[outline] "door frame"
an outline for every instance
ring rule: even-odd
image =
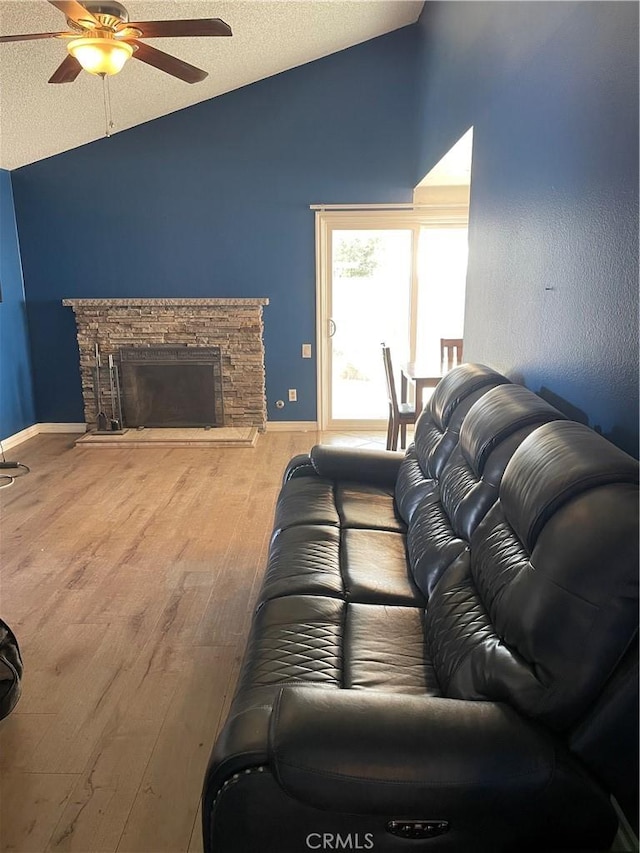
[[[351,228],[394,230],[409,230],[413,231],[410,293],[409,342],[411,360],[415,355],[417,332],[416,323],[418,292],[418,240],[421,227],[447,225],[463,225],[468,223],[468,205],[424,205],[414,208],[403,206],[399,209],[375,209],[353,205],[342,209],[315,209],[316,278],[316,349],[317,381],[317,410],[318,428],[322,430],[385,430],[387,425],[387,420],[350,420],[340,419],[339,423],[331,420],[331,353],[329,327],[331,304],[332,271],[331,256],[331,233],[334,229]]]

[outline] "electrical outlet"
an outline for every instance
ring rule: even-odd
[[[289,402],[297,402],[297,390],[295,389],[289,389],[288,394],[288,396]]]
[[[302,358],[311,358],[312,356],[312,345],[309,343],[305,343],[303,344],[302,345]]]

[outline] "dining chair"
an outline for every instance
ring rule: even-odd
[[[382,350],[386,379],[389,407],[389,417],[387,433],[386,450],[397,450],[399,434],[401,450],[406,448],[406,440],[407,426],[415,423],[417,416],[415,407],[408,403],[398,403],[390,349],[383,342]]]
[[[443,368],[443,373],[449,371],[462,363],[463,353],[463,339],[458,339],[440,338],[440,357]],[[446,363],[446,371],[444,366]]]

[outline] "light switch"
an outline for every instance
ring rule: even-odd
[[[305,343],[303,344],[302,345],[302,358],[311,358],[312,356],[312,345],[309,343]]]

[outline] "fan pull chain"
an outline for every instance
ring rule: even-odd
[[[105,137],[111,137],[111,132],[114,126],[112,115],[110,92],[108,76],[105,74],[101,74],[103,86],[103,98],[105,117]]]

